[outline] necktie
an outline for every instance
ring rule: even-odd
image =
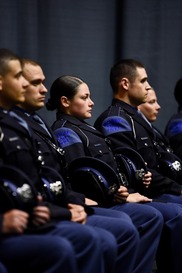
[[[42,119],[36,114],[35,114],[33,115],[32,116],[33,120],[34,120],[46,131],[49,136],[51,136],[51,135],[48,129]]]

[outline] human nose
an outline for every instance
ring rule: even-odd
[[[42,82],[41,87],[41,93],[47,93],[48,91],[44,84]]]
[[[92,106],[94,106],[94,102],[90,99],[90,103],[88,103]]]
[[[162,108],[161,107],[157,102],[156,104],[156,108],[158,111]]]
[[[22,85],[23,87],[27,87],[29,84],[29,83],[26,79],[26,78],[22,76]]]
[[[152,88],[148,82],[147,80],[146,85],[145,89],[147,90],[147,91],[151,89],[152,89]]]

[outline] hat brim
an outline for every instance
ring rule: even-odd
[[[9,209],[16,208],[21,209],[27,211],[31,210],[37,203],[37,192],[35,188],[28,177],[24,172],[17,168],[13,166],[9,165],[1,165],[0,168],[0,199],[1,207],[2,211],[5,211]]]
[[[80,157],[71,162],[68,169],[68,172],[71,185],[74,190],[83,193],[87,197],[96,201],[101,205],[107,206],[112,199],[114,194],[120,186],[120,182],[119,178],[113,169],[106,163],[96,158],[88,157]]]

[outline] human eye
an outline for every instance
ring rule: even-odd
[[[142,77],[140,82],[143,84],[145,84],[148,80],[148,78],[147,77],[143,77],[143,79]]]
[[[82,98],[85,102],[89,97],[89,95],[87,94],[85,95],[83,95]]]
[[[41,81],[39,80],[35,80],[30,83],[34,86],[37,86],[41,84]]]
[[[23,76],[22,71],[18,73],[15,75],[15,78],[19,79],[20,77],[21,79],[22,74]]]

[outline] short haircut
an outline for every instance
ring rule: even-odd
[[[119,83],[122,78],[124,77],[128,78],[132,83],[134,81],[137,75],[136,70],[138,67],[141,68],[145,68],[143,64],[140,62],[136,60],[132,59],[124,59],[114,64],[110,71],[110,83],[114,93],[117,92]]]
[[[4,48],[0,48],[0,75],[4,75],[8,72],[9,68],[9,62],[12,60],[19,60],[21,64],[21,61],[19,57],[15,53],[8,49]]]

